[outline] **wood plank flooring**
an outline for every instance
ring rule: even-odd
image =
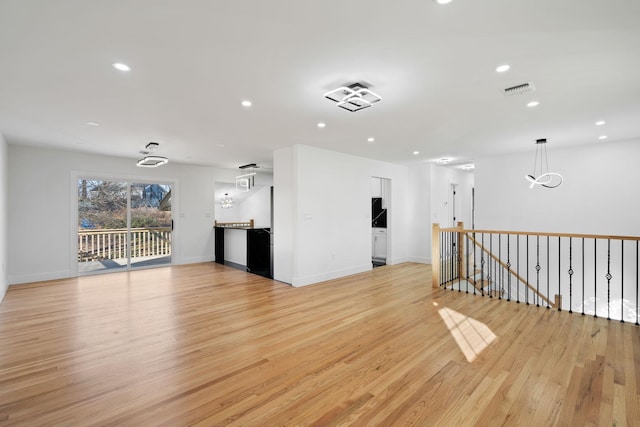
[[[430,266],[414,264],[381,267],[366,273],[298,289],[214,263],[198,264],[86,277],[11,287],[0,307],[0,425],[203,426],[330,426],[337,425],[378,426],[410,425],[423,426],[640,426],[640,327],[462,293],[431,288]]]

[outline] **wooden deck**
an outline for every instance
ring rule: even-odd
[[[0,307],[0,425],[58,425],[167,426],[199,425],[291,426],[298,425],[539,426],[640,425],[640,328],[633,325],[431,288],[430,266],[415,264],[382,267],[359,275],[298,289],[213,263],[208,263],[86,277],[11,287]]]

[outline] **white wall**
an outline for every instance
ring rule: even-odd
[[[371,269],[371,176],[391,179],[391,188],[388,226],[389,264],[408,261],[407,241],[409,234],[407,205],[408,199],[408,168],[403,166],[366,159],[302,145],[275,151],[274,162],[275,167],[274,177],[275,253],[274,272],[276,279],[298,286],[302,286]]]
[[[554,149],[551,143],[548,148],[550,171],[561,173],[564,178],[563,184],[554,189],[537,188],[529,189],[529,184],[524,175],[531,173],[535,151],[533,144],[530,152],[505,156],[477,159],[476,164],[476,228],[519,231],[557,232],[640,236],[638,184],[640,180],[640,168],[637,163],[640,158],[640,140],[618,143],[604,142],[563,149]]]
[[[408,220],[411,225],[411,232],[409,236],[408,249],[411,261],[422,263],[431,263],[431,209],[431,171],[432,165],[428,163],[421,163],[410,166],[408,171],[409,175],[409,192],[408,203],[406,208],[408,213]]]
[[[0,302],[2,301],[8,287],[8,268],[7,270],[8,259],[7,248],[9,247],[8,240],[8,148],[2,134],[0,134],[0,266]]]
[[[255,227],[265,228],[269,228],[271,223],[271,186],[262,186],[260,187],[254,187],[246,198],[239,199],[230,193],[230,196],[234,199],[234,203],[231,208],[225,209],[217,204],[215,209],[217,222],[243,222],[254,218]]]
[[[474,174],[469,172],[455,169],[451,167],[432,165],[431,170],[431,223],[439,223],[441,227],[450,227],[456,224],[452,224],[450,185],[457,184],[456,215],[457,221],[463,221],[466,228],[471,228],[471,190],[474,186]]]
[[[77,270],[74,239],[77,195],[73,190],[73,177],[77,175],[128,179],[155,180],[164,182],[173,181],[176,185],[176,191],[172,198],[174,221],[174,264],[181,264],[213,260],[213,186],[215,170],[211,168],[170,163],[159,168],[137,168],[134,160],[75,152],[9,145],[9,221],[8,244],[11,249],[8,262],[9,283],[13,284],[76,276]]]
[[[274,279],[280,281],[291,284],[293,279],[294,271],[294,258],[293,260],[295,230],[297,226],[297,217],[296,213],[297,203],[296,193],[297,189],[297,184],[295,180],[297,168],[297,155],[298,147],[294,146],[274,151],[274,168],[273,181],[274,191],[273,204],[274,226],[272,231],[273,243],[273,270]]]

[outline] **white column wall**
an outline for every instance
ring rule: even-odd
[[[392,264],[408,261],[407,243],[409,232],[407,205],[408,197],[408,167],[362,158],[302,145],[276,151],[274,159],[275,223],[275,278],[298,287],[364,271],[371,270],[371,176],[391,179],[390,205],[388,212],[388,240],[390,258],[386,262]],[[292,232],[282,232],[287,223]]]
[[[0,303],[2,300],[7,290],[9,281],[8,276],[8,225],[8,148],[6,143],[2,134],[0,134],[0,266]]]
[[[193,166],[170,163],[159,168],[136,168],[134,159],[130,159],[59,150],[9,145],[9,219],[8,244],[11,249],[8,262],[9,283],[13,284],[76,276],[76,263],[73,218],[77,218],[76,196],[72,194],[73,177],[78,174],[92,176],[167,182],[175,182],[176,190],[171,200],[175,224],[174,233],[173,264],[182,264],[213,260],[213,168]]]
[[[411,261],[422,263],[431,263],[431,203],[431,171],[432,165],[428,163],[421,163],[410,166],[408,171],[409,175],[409,193],[407,209],[408,213],[408,219],[411,226],[411,232],[409,236],[408,248]]]

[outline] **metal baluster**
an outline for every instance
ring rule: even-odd
[[[610,239],[607,239],[607,275],[605,276],[607,280],[607,319],[610,320],[610,281],[612,277],[610,273]]]
[[[640,326],[640,305],[638,305],[638,293],[640,282],[640,272],[638,266],[639,264],[640,266],[640,258],[638,250],[639,244],[638,240],[636,240],[636,326]]]
[[[621,294],[621,323],[624,323],[624,240],[621,240]]]
[[[489,290],[489,298],[493,298],[494,287],[495,275],[495,268],[494,270],[494,274],[490,274],[492,273],[492,265],[494,265],[492,258],[489,258],[488,278],[487,278]],[[490,242],[489,244],[490,248],[489,253],[493,255],[492,243],[493,239],[493,235],[491,232],[489,236]]]
[[[504,280],[504,270],[501,266],[500,271],[500,280],[498,292],[499,298],[501,301],[502,297],[502,291]],[[501,252],[501,234],[498,234],[498,244],[499,254],[498,258],[501,262],[502,261]]]
[[[597,267],[597,240],[598,239],[594,238],[594,317],[598,318],[597,313],[597,273],[596,275]]]
[[[535,268],[536,270],[536,289],[537,291],[535,299],[536,301],[536,306],[540,307],[539,306],[539,275],[541,267],[540,268],[539,255],[539,235],[536,235],[536,259],[537,263]]]
[[[550,309],[550,296],[551,298],[550,291],[550,238],[548,235],[546,239],[547,247],[547,278],[547,309]]]
[[[584,237],[580,240],[582,240],[582,296],[581,294],[582,302],[582,314],[584,317],[585,313],[584,311],[585,299],[585,254],[584,256],[585,248],[585,241]]]
[[[560,287],[561,283],[561,238],[562,237],[558,236],[558,295],[561,295],[561,291]],[[558,309],[558,311],[561,311],[561,308],[559,304]]]
[[[481,295],[484,296],[484,268],[485,264],[484,255],[484,233],[482,233],[481,240],[481,279],[480,283],[481,287]]]
[[[439,236],[440,244],[440,255],[439,253],[440,262],[439,283],[441,287],[443,283],[443,264],[444,266],[443,260],[443,256],[444,244],[443,246],[444,241],[443,236],[443,232],[440,232],[440,238]]]
[[[529,282],[529,235],[527,235],[526,238],[526,244],[527,248],[526,255],[526,262],[527,268],[526,279],[527,285]],[[526,285],[525,287],[525,297],[526,305],[529,305],[528,297],[529,293],[528,287]]]
[[[517,248],[517,259],[516,268],[518,277],[520,277],[519,273],[520,271],[520,267],[519,269],[520,263],[520,255],[519,257],[520,251],[520,243],[519,245],[520,236],[518,233],[517,236],[516,242]],[[520,303],[519,296],[519,287],[520,279],[518,279],[517,282],[517,301],[518,305]]]
[[[473,249],[474,258],[473,263],[473,273],[474,281],[473,292],[475,296],[476,294],[476,283],[477,283],[476,279],[477,261],[476,263],[477,258],[475,254],[476,254],[477,248],[476,250],[476,245],[475,243],[477,242],[476,238],[476,234],[474,230],[473,237],[474,242]]]
[[[466,250],[466,292],[468,295],[469,277],[469,238],[468,233],[465,233],[466,243],[465,252]]]
[[[510,234],[507,234],[507,272],[508,296],[507,301],[511,301],[511,273],[510,266],[511,268],[510,257]]]
[[[572,313],[572,276],[574,272],[572,268],[572,239],[570,236],[569,241],[569,256],[570,264],[568,272],[569,276],[569,288],[570,292],[569,309],[569,313]]]

